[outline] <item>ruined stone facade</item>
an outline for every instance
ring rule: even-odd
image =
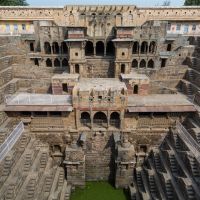
[[[116,6],[68,6],[60,8],[0,7],[0,97],[1,107],[0,118],[1,130],[0,137],[2,153],[0,167],[1,171],[0,192],[2,199],[69,199],[71,190],[77,187],[84,187],[86,181],[95,181],[104,180],[112,182],[117,187],[130,189],[130,199],[199,199],[199,173],[200,161],[199,136],[200,132],[199,115],[200,86],[199,79],[200,72],[199,57],[199,45],[200,26],[199,7],[163,8],[139,8],[135,6]],[[7,138],[12,138],[13,148],[4,147],[8,142]],[[22,135],[14,141],[18,134]]]

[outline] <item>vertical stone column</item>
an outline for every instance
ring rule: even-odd
[[[83,151],[82,148],[81,148],[76,145],[76,141],[74,141],[71,146],[72,147],[67,147],[65,151],[65,159],[63,163],[64,163],[66,171],[67,171],[66,176],[68,182],[73,185],[78,186],[85,186],[85,156]]]
[[[96,56],[96,43],[95,42],[93,47],[94,49],[94,56]]]
[[[111,127],[110,126],[110,111],[108,109],[107,114],[107,128]]]
[[[93,121],[93,117],[94,115],[92,111],[90,112],[91,122],[91,128],[92,130],[94,126]]]
[[[121,145],[120,143],[117,147],[117,152],[118,150],[117,156],[115,160],[116,166],[116,171],[115,184],[116,188],[127,188],[132,182],[133,177],[133,173],[135,166],[136,162],[135,155],[135,150],[133,144],[132,146],[128,140],[128,136],[127,134],[123,134],[122,136],[121,134]]]
[[[104,43],[104,56],[106,56],[106,40]]]

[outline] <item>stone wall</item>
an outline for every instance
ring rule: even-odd
[[[54,21],[60,25],[81,26],[88,25],[90,20],[92,17],[92,13],[96,13],[100,14],[104,12],[107,14],[108,23],[114,23],[119,26],[123,23],[123,25],[131,25],[131,26],[144,24],[143,23],[148,20],[170,20],[174,19],[187,21],[188,20],[199,19],[198,13],[199,11],[199,7],[158,7],[142,8],[138,8],[133,5],[119,5],[117,6],[113,5],[85,6],[76,6],[71,5],[64,7],[53,8],[27,7],[1,7],[0,15],[1,19],[16,19],[39,20],[45,19]],[[101,16],[99,18],[101,21]]]

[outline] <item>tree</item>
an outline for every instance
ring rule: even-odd
[[[184,5],[187,6],[196,6],[200,5],[200,0],[185,0],[185,1]]]
[[[0,6],[26,6],[29,4],[25,1],[27,0],[0,0]]]
[[[163,6],[170,6],[171,3],[170,0],[165,0],[162,5]]]

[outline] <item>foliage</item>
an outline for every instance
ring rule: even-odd
[[[0,6],[26,6],[29,4],[25,1],[27,0],[0,0]]]
[[[170,0],[165,0],[162,5],[163,6],[170,6],[171,3]]]
[[[187,6],[196,6],[200,5],[200,0],[185,0],[185,1],[184,5]]]

